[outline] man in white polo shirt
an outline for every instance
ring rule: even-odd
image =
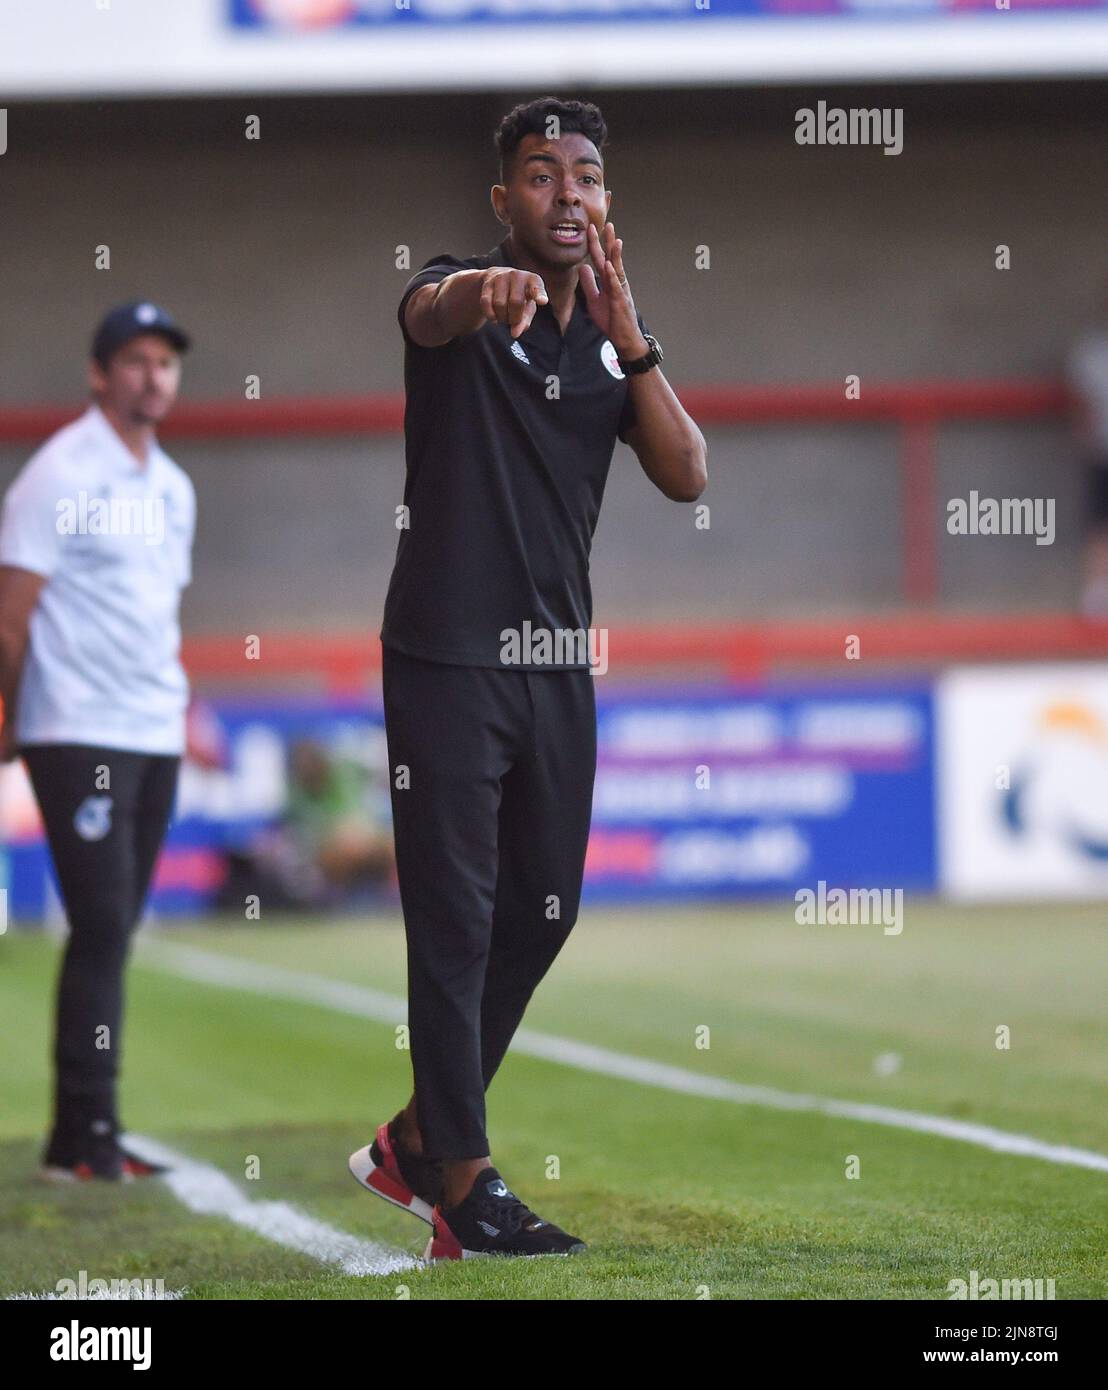
[[[88,375],[93,402],[82,416],[53,435],[25,464],[7,492],[0,521],[0,692],[4,708],[0,758],[23,757],[39,804],[70,928],[56,994],[54,1124],[43,1158],[42,1177],[57,1180],[94,1177],[116,1180],[156,1171],[122,1148],[116,1090],[120,1059],[125,961],[172,811],[185,732],[188,683],[180,662],[179,599],[190,578],[196,499],[190,479],[158,445],[154,433],[175,402],[187,336],[162,308],[143,301],[113,308],[95,332]]]

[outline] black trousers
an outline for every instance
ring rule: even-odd
[[[21,750],[42,815],[70,931],[57,984],[54,1051],[54,1125],[45,1161],[69,1164],[84,1158],[89,1137],[120,1131],[116,1090],[121,1055],[124,970],[130,938],[140,918],[156,860],[173,808],[180,757],[74,744],[22,746]]]
[[[407,944],[410,1041],[417,1120],[428,1157],[464,1159],[488,1155],[484,1097],[536,987],[564,944],[577,918],[589,829],[596,760],[595,678],[586,670],[529,672],[430,662],[383,648],[383,689],[398,873]]]

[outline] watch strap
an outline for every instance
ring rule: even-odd
[[[625,374],[635,375],[647,372],[663,360],[660,345],[651,334],[643,334],[649,345],[648,351],[639,358],[627,361],[617,356],[618,363]]]

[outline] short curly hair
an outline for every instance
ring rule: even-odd
[[[574,100],[566,101],[553,97],[542,97],[516,106],[502,119],[495,134],[494,141],[499,160],[501,184],[507,184],[513,172],[514,156],[525,135],[532,133],[547,136],[550,116],[557,117],[559,134],[582,133],[601,151],[608,137],[607,127],[600,109],[595,104]]]

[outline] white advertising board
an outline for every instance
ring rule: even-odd
[[[939,679],[936,691],[937,804],[940,886],[949,897],[965,900],[1037,898],[1108,899],[1108,662],[1084,664],[950,670]]]
[[[1086,76],[1108,73],[1108,0],[0,0],[0,100],[220,94],[528,89],[538,94],[551,87],[776,83]]]

